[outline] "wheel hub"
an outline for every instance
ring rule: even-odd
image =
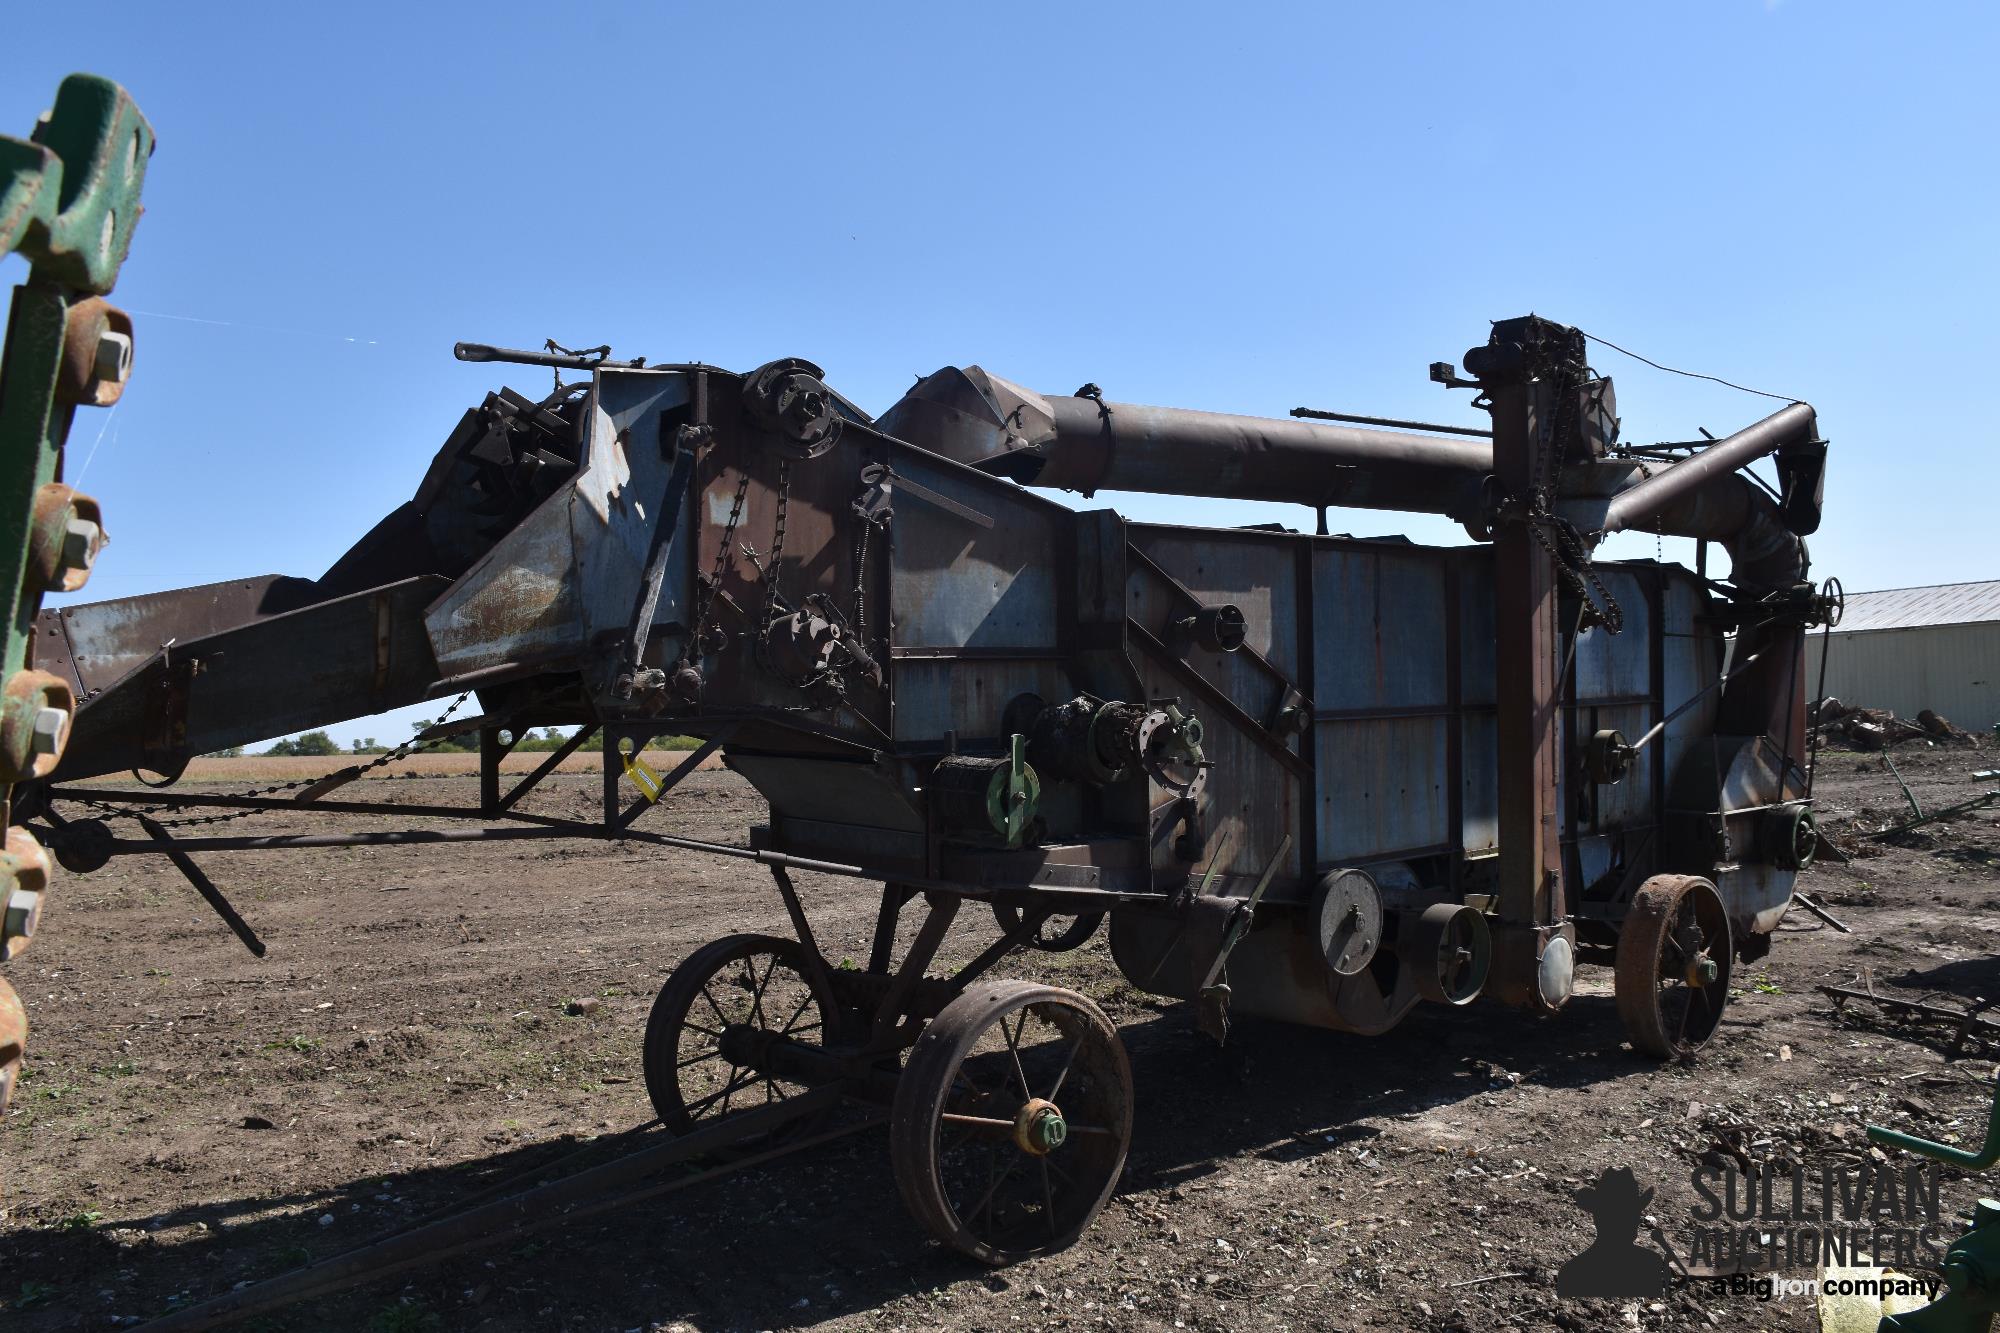
[[[1033,1156],[1046,1156],[1066,1142],[1068,1130],[1067,1124],[1059,1107],[1046,1099],[1034,1098],[1025,1103],[1017,1114],[1013,1132],[1014,1142],[1023,1152]]]
[[[1718,964],[1704,952],[1694,956],[1690,961],[1684,979],[1687,985],[1694,988],[1701,988],[1711,984],[1718,979],[1720,972]]]

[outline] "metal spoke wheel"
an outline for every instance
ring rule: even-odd
[[[1648,879],[1635,896],[1619,933],[1616,956],[1615,989],[1618,1011],[1636,1050],[1660,1058],[1688,1058],[1711,1038],[1719,1026],[1728,997],[1733,953],[1730,926],[1721,896],[1709,880],[1693,876],[1661,875]]]
[[[1053,913],[1043,921],[1034,934],[1025,941],[1026,946],[1042,952],[1066,952],[1079,948],[1090,940],[1104,920],[1102,911],[1071,914]],[[992,912],[1003,932],[1014,930],[1022,920],[1021,910],[1013,906],[993,904]]]
[[[832,997],[814,984],[804,949],[794,940],[755,934],[725,936],[697,950],[673,971],[655,999],[644,1038],[643,1067],[647,1090],[661,1122],[674,1134],[685,1134],[729,1115],[765,1106],[806,1091],[805,1086],[766,1075],[740,1062],[742,1050],[757,1032],[773,1033],[808,1046],[825,1045],[830,1019],[837,1011]],[[798,1133],[802,1124],[779,1130],[780,1136]]]
[[[1071,991],[1026,982],[981,983],[954,1000],[930,1023],[914,1048],[897,1088],[891,1124],[892,1163],[900,1192],[916,1219],[946,1243],[988,1264],[999,1265],[1066,1248],[1091,1223],[1119,1179],[1130,1139],[1132,1084],[1129,1063],[1115,1028],[1093,1002]]]

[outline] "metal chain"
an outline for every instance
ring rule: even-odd
[[[781,459],[779,464],[773,541],[768,564],[765,571],[766,598],[764,608],[764,621],[766,629],[774,619],[779,598],[778,583],[779,570],[786,542],[791,464],[789,459]]]
[[[683,661],[699,656],[702,636],[707,627],[708,617],[720,588],[721,579],[729,563],[734,535],[744,509],[750,478],[748,470],[742,468],[730,511],[722,531],[711,576],[707,583],[697,588],[691,634],[680,655]]]
[[[776,620],[779,603],[778,574],[786,540],[790,479],[790,459],[780,459],[778,470],[774,532],[771,550],[767,560],[759,565],[759,571],[764,591],[760,620],[754,631],[756,638],[754,649],[758,664],[772,674],[782,676],[770,658],[769,631]]]
[[[1554,514],[1551,494],[1565,419],[1574,417],[1577,409],[1573,394],[1564,394],[1541,424],[1540,437],[1530,461],[1531,488],[1526,524],[1536,541],[1544,548],[1568,587],[1582,603],[1585,620],[1596,619],[1611,634],[1619,634],[1624,626],[1622,608],[1595,572],[1589,548],[1573,525]],[[1552,528],[1557,539],[1549,537]]]
[[[863,517],[856,537],[853,561],[855,583],[852,591],[853,607],[853,635],[865,651],[868,647],[866,635],[866,564],[870,537],[875,525],[874,520]]]
[[[1564,581],[1584,605],[1589,616],[1604,624],[1609,634],[1619,634],[1623,627],[1622,608],[1597,575],[1587,549],[1572,525],[1551,514],[1531,514],[1527,521],[1529,531],[1548,553]],[[1548,535],[1549,528],[1554,529],[1569,552],[1565,553]]]
[[[422,742],[415,736],[356,771],[355,778],[418,753],[424,753],[450,738],[441,736]],[[175,802],[142,807],[126,806],[89,798],[65,797],[82,805],[110,815],[132,818],[183,808]],[[163,827],[177,827],[216,824],[273,812],[265,809],[250,809],[203,816],[195,816],[155,821]],[[320,774],[229,794],[236,798],[262,797],[304,787],[323,780],[328,775]],[[444,725],[471,696],[471,690],[459,695],[434,725]],[[51,795],[62,797],[59,789]]]

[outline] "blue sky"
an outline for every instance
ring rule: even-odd
[[[1053,392],[1094,380],[1114,399],[1277,415],[1296,405],[1471,422],[1465,400],[1426,382],[1425,366],[1483,340],[1487,321],[1535,310],[1665,361],[1812,400],[1834,445],[1815,569],[1858,589],[1996,577],[1994,436],[1985,381],[1995,353],[1993,8],[1729,0],[1665,5],[962,6],[120,5],[95,11],[87,30],[40,22],[0,44],[0,132],[24,135],[66,71],[86,68],[127,85],[159,131],[141,226],[115,298],[137,313],[137,378],[114,415],[80,418],[69,471],[103,502],[113,541],[84,596],[105,597],[264,572],[315,575],[412,489],[459,413],[502,379],[538,388],[540,372],[456,364],[451,342],[613,344],[618,352],[747,368],[779,355],[808,356],[863,407],[882,410],[920,373],[967,362]],[[1672,439],[1745,425],[1773,404],[1603,354],[1631,439]],[[1155,497],[1105,497],[1135,517],[1192,522],[1311,521],[1307,512]],[[1442,522],[1337,513],[1335,529],[1454,540]],[[393,720],[333,727],[336,737],[401,734]],[[1611,553],[1652,554],[1653,539],[1625,539]]]

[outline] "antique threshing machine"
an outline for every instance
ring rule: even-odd
[[[873,420],[793,359],[749,373],[460,345],[459,356],[582,372],[539,400],[504,389],[467,413],[407,502],[317,580],[271,576],[42,613],[34,661],[81,701],[58,769],[19,799],[66,866],[86,871],[119,854],[168,853],[226,911],[192,857],[206,852],[504,837],[614,836],[753,859],[770,867],[794,933],[721,938],[681,963],[657,997],[646,1038],[645,1078],[662,1122],[695,1149],[728,1143],[757,1157],[818,1138],[836,1102],[865,1103],[889,1120],[895,1176],[915,1216],[949,1244],[996,1264],[1070,1244],[1114,1189],[1131,1129],[1131,1078],[1116,1030],[1085,996],[989,976],[1019,946],[1074,947],[1107,918],[1115,963],[1137,988],[1189,999],[1218,1034],[1233,1013],[1379,1035],[1421,1003],[1561,1009],[1579,963],[1615,965],[1617,1002],[1636,1048],[1658,1057],[1688,1056],[1717,1030],[1734,960],[1762,954],[1814,849],[1804,731],[1803,631],[1834,610],[1806,579],[1826,457],[1811,408],[1795,403],[1723,440],[1637,447],[1622,443],[1610,382],[1587,367],[1582,333],[1533,316],[1507,320],[1436,380],[1475,391],[1491,431],[1231,416],[1034,393],[976,368],[939,370]],[[475,692],[485,773],[480,811],[339,799],[340,773],[293,798],[86,787],[91,776],[138,768],[173,778],[192,754],[457,692]],[[623,782],[637,768],[632,749],[665,732],[696,735],[769,800],[748,847],[722,847],[646,827]],[[497,760],[531,727],[602,737],[606,776],[602,822],[522,814],[518,799],[551,765],[504,792]],[[1056,503],[1042,487],[1294,501],[1321,509],[1319,533],[1149,525]],[[828,964],[789,877],[802,868],[884,885],[874,949],[862,968]],[[482,827],[281,836],[172,828],[162,809],[472,815]],[[1338,506],[1449,515],[1474,539],[1454,548],[1326,535],[1325,508]],[[1595,544],[1621,529],[1690,537],[1728,552],[1727,581],[1659,562],[1593,563]],[[945,930],[968,898],[1000,918],[992,947],[949,976],[931,974]],[[926,916],[898,958],[898,914],[920,900]],[[1745,468],[1769,455],[1780,483],[1765,489]]]

